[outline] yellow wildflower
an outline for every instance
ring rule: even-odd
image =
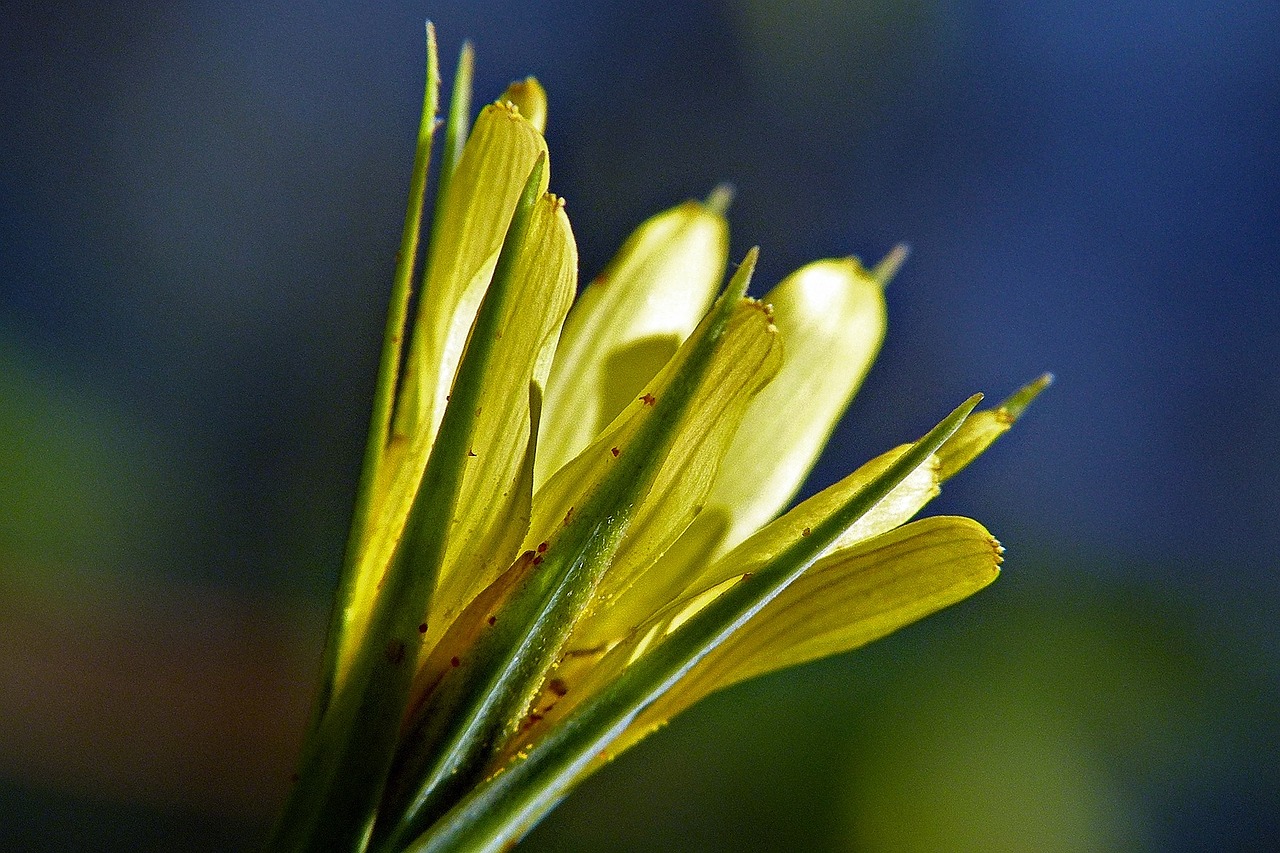
[[[1042,377],[999,408],[973,414],[974,396],[919,441],[892,450],[785,513],[874,359],[886,329],[883,289],[905,257],[899,248],[870,270],[853,257],[818,261],[793,272],[760,300],[745,297],[757,250],[747,255],[718,299],[728,253],[727,189],[677,206],[646,221],[576,301],[577,253],[564,202],[549,193],[546,93],[529,77],[482,110],[467,134],[471,57],[464,48],[452,105],[418,304],[402,372],[402,343],[436,109],[435,49],[430,31],[427,97],[366,463],[325,666],[325,682],[295,788],[273,850],[499,850],[514,841],[593,768],[701,697],[744,678],[854,648],[968,595],[995,579],[1002,549],[978,523],[960,517],[911,520],[938,492],[939,484],[983,451],[1049,381]]]

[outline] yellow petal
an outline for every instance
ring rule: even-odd
[[[477,413],[468,462],[429,619],[428,646],[459,610],[510,565],[527,530],[532,479],[532,424],[551,363],[555,343],[576,289],[577,251],[562,201],[545,194],[533,208],[527,237],[515,266],[513,290],[501,325],[502,331],[484,379],[483,405]]]
[[[730,552],[688,576],[686,590],[704,589],[771,561],[792,542],[803,536],[866,485],[880,475],[911,446],[902,445],[866,463],[844,479],[813,496],[764,527]],[[838,550],[893,529],[905,523],[939,493],[939,467],[936,457],[930,457],[839,537],[827,551]]]
[[[917,521],[824,557],[729,638],[700,661],[683,679],[641,714],[612,750],[615,754],[700,699],[717,690],[758,675],[857,648],[965,598],[992,582],[998,576],[1002,550],[997,542],[977,521],[956,517],[936,517]],[[672,607],[670,619],[681,616],[696,599]],[[731,581],[722,581],[720,587],[727,588]]]
[[[632,235],[609,266],[583,292],[568,317],[548,385],[535,474],[538,486],[582,451],[630,403],[635,400],[701,320],[725,271],[729,233],[724,216],[710,205],[690,201],[645,221]]]
[[[427,268],[390,440],[378,472],[355,589],[351,597],[349,621],[357,625],[367,618],[378,585],[402,531],[428,457],[466,337],[489,282],[514,209],[535,161],[547,150],[541,135],[510,106],[492,105],[482,110],[447,188],[428,253]],[[521,392],[520,412],[527,412],[527,382]],[[343,649],[343,666],[349,660],[351,649]],[[541,187],[546,187],[545,169]]]
[[[608,750],[610,760],[706,695],[751,677],[858,647],[960,600],[989,584],[998,574],[1002,548],[979,523],[966,518],[938,517],[917,521],[824,557],[706,656],[678,682],[638,716]],[[607,656],[584,667],[569,657],[543,690],[526,731],[508,745],[505,760],[574,710],[584,700],[600,690],[651,646],[747,576],[739,574],[681,598],[637,628]]]
[[[531,76],[521,81],[513,82],[498,100],[513,104],[526,119],[541,133],[545,134],[548,106],[548,102],[545,90],[535,78]]]
[[[725,590],[744,575],[766,565],[881,474],[911,446],[905,444],[869,461],[843,480],[803,502],[718,559],[709,562],[708,555],[728,523],[722,512],[704,510],[660,558],[645,568],[642,581],[611,595],[599,615],[584,621],[574,633],[553,678],[561,684],[572,685],[574,699],[566,703],[545,690],[539,704],[567,709],[582,695],[608,679],[626,661],[603,658],[626,638],[634,645],[639,625],[655,626],[672,614],[670,601],[681,600],[681,609],[711,589]],[[829,554],[902,526],[939,492],[937,457],[929,457],[828,547]],[[648,642],[659,638],[656,627]],[[626,660],[638,654],[633,647]]]
[[[731,318],[722,343],[683,418],[675,426],[671,450],[642,501],[632,514],[631,522],[596,593],[596,606],[580,625],[570,643],[570,655],[583,646],[594,646],[604,638],[616,639],[653,610],[655,601],[666,601],[683,587],[685,579],[663,578],[660,584],[646,574],[689,524],[708,494],[721,458],[755,393],[775,375],[781,358],[781,347],[764,305],[745,299]],[[629,440],[663,395],[681,360],[678,355],[588,448],[549,480],[535,496],[534,520],[525,547],[534,548],[554,535],[561,525],[572,522],[572,508],[581,505],[617,458],[628,452]]]
[[[885,332],[884,281],[862,267],[856,258],[812,262],[789,276],[763,298],[772,305],[775,321],[786,343],[784,362],[777,379],[757,396],[732,444],[708,502],[709,508],[723,511],[730,525],[714,553],[725,553],[784,509],[803,483],[878,352]]]
[[[447,187],[439,224],[435,225],[405,376],[402,397],[398,404],[395,426],[397,434],[415,438],[425,431],[434,437],[470,327],[493,272],[495,262],[517,201],[538,155],[546,155],[546,145],[539,131],[510,104],[492,104],[482,110]],[[545,170],[540,189],[545,190],[548,178]]]

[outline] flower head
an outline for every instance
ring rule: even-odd
[[[758,300],[745,296],[757,259],[753,248],[718,295],[728,262],[727,189],[660,213],[639,227],[614,260],[576,299],[577,253],[564,202],[549,192],[545,94],[533,78],[515,84],[469,126],[470,51],[459,62],[415,321],[405,323],[436,109],[435,43],[430,38],[427,97],[364,474],[325,667],[325,683],[297,785],[277,837],[277,849],[490,850],[511,843],[595,766],[712,691],[755,675],[858,646],[966,596],[995,579],[1001,547],[976,521],[943,517],[910,522],[946,480],[985,449],[1049,381],[1043,377],[997,408],[975,413],[974,396],[918,441],[893,449],[793,509],[787,509],[869,368],[885,333],[884,287],[906,257],[900,247],[870,270],[854,258],[821,260],[797,270]]]

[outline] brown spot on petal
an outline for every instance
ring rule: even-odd
[[[616,446],[611,448],[610,452],[614,458],[618,458],[620,455],[620,449]]]
[[[639,398],[645,406],[653,406],[656,402],[656,398],[651,393],[646,393]]]

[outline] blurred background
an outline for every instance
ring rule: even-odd
[[[1280,4],[1186,0],[975,2],[787,0],[403,3],[153,2],[6,4],[0,43],[0,810],[0,850],[255,850],[284,792],[309,701],[362,445],[420,102],[425,17],[437,22],[447,72],[463,37],[476,41],[478,103],[530,72],[551,92],[552,189],[567,198],[587,278],[643,217],[727,179],[736,185],[733,256],[763,246],[757,293],[811,258],[855,253],[872,263],[901,240],[914,252],[888,293],[891,329],[882,356],[815,474],[810,491],[925,429],[976,389],[1000,397],[1047,369],[1059,380],[1007,438],[951,485],[930,511],[975,515],[1007,545],[1004,576],[976,598],[861,651],[731,689],[695,709],[577,790],[520,848],[531,851],[1226,851],[1267,849],[1280,832],[1280,523],[1280,357]]]

